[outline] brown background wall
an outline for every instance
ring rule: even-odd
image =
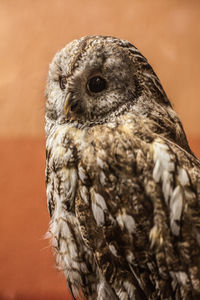
[[[114,0],[69,0],[0,0],[0,156],[1,160],[0,175],[1,204],[0,209],[0,234],[1,238],[0,247],[0,299],[58,299],[67,299],[67,294],[65,290],[65,281],[62,275],[55,270],[55,265],[48,242],[43,238],[48,226],[49,219],[46,207],[44,176],[45,161],[44,126],[45,86],[49,63],[56,51],[72,39],[85,35],[111,35],[126,39],[135,44],[148,59],[159,77],[167,93],[184,124],[192,149],[200,156],[200,123],[199,119],[200,111],[199,87],[200,79],[200,1],[196,0]]]

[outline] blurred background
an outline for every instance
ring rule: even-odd
[[[48,66],[57,50],[73,39],[86,35],[110,35],[129,40],[146,56],[160,79],[167,94],[171,100],[182,121],[190,142],[191,147],[196,155],[200,155],[200,101],[199,97],[200,75],[200,1],[196,0],[122,0],[69,0],[0,0],[0,133],[0,188],[1,192],[0,221],[0,299],[8,300],[13,299],[72,299],[67,292],[63,275],[56,270],[54,257],[49,246],[49,241],[43,238],[48,228],[49,217],[47,211],[46,203],[44,171],[45,167],[45,146],[44,123],[45,89]]]

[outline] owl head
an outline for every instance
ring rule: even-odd
[[[146,59],[139,51],[139,50],[127,41],[107,36],[88,36],[73,41],[66,45],[66,47],[56,54],[50,66],[46,94],[47,98],[46,109],[46,119],[47,123],[55,124],[74,124],[74,126],[91,126],[104,123],[125,113],[130,113],[156,122],[161,128],[166,129],[171,132],[171,138],[177,140],[179,144],[187,144],[186,142],[182,143],[181,139],[186,141],[185,135],[182,126],[167,97],[162,87],[158,78]]]

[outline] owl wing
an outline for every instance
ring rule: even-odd
[[[200,294],[200,177],[200,164],[196,158],[169,140],[147,131],[135,130],[133,125],[128,124],[112,126],[100,126],[90,130],[87,146],[84,151],[78,167],[79,187],[75,208],[80,225],[81,234],[86,245],[92,250],[101,273],[119,299],[189,299],[196,295]]]

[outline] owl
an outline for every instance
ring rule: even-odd
[[[46,92],[46,188],[49,212],[51,217],[49,232],[59,268],[64,272],[68,286],[74,299],[111,300],[184,299],[200,299],[200,163],[191,151],[182,125],[156,75],[146,59],[137,48],[127,41],[108,36],[88,36],[72,41],[56,54],[50,66]]]

